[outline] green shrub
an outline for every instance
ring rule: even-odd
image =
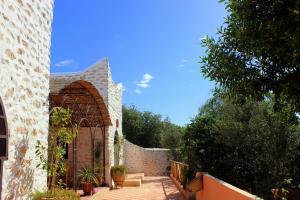
[[[33,196],[33,200],[40,200],[42,198],[55,198],[55,200],[80,200],[80,198],[79,194],[78,194],[72,190],[64,189],[54,188],[56,189],[52,189],[45,192],[36,192]]]
[[[123,174],[127,174],[126,173],[127,170],[125,165],[119,165],[111,167],[111,174],[113,174],[117,172],[119,172]]]

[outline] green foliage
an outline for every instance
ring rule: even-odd
[[[142,116],[142,112],[138,111],[137,108],[132,106],[133,107],[128,108],[124,106],[122,108],[123,119],[122,120],[122,126],[123,134],[127,140],[133,143],[141,146],[143,143],[143,141],[140,141],[140,138],[144,138],[142,136],[144,135],[143,130],[144,123],[143,120]]]
[[[79,175],[78,175],[82,182],[94,183],[98,185],[99,184],[97,179],[91,167],[84,167],[79,171]]]
[[[250,188],[254,192],[269,200],[269,190],[287,177],[292,177],[300,181],[300,136],[299,119],[295,113],[300,113],[300,1],[288,0],[267,0],[263,1],[249,0],[220,0],[219,2],[225,3],[228,15],[225,19],[224,26],[219,28],[217,38],[206,37],[202,42],[203,47],[206,47],[206,56],[201,57],[202,71],[205,77],[216,82],[216,94],[222,96],[223,100],[214,99],[207,104],[192,121],[188,128],[185,136],[192,144],[186,144],[187,149],[192,149],[191,157],[201,160],[200,167],[218,177],[243,188]]]
[[[289,105],[291,112],[300,112],[300,16],[300,1],[294,0],[278,0],[274,1],[270,0],[261,1],[251,0],[220,0],[225,3],[228,15],[225,19],[224,26],[218,29],[218,37],[214,39],[208,37],[202,41],[203,47],[206,47],[206,56],[201,57],[202,71],[205,76],[211,80],[216,81],[218,85],[228,97],[245,103],[248,99],[263,100],[270,92],[274,94],[274,106],[275,110],[280,110]]]
[[[115,132],[115,136],[114,145],[116,145],[120,150],[121,147],[124,143],[124,137],[123,136],[119,136],[117,131]]]
[[[289,179],[285,179],[275,188],[279,188],[280,191],[279,194],[277,192],[277,196],[278,194],[280,196],[282,200],[288,200],[288,198],[290,194],[290,189],[295,189],[299,190],[300,188],[300,180],[298,180],[298,184],[295,180],[294,182],[294,179],[288,178]]]
[[[123,133],[126,139],[131,142],[137,145],[147,148],[166,148],[170,149],[169,159],[173,159],[179,161],[183,161],[182,148],[182,135],[184,134],[185,128],[171,123],[168,118],[162,119],[162,116],[149,112],[143,112],[139,111],[136,107],[128,107],[123,106]]]
[[[125,175],[127,171],[127,169],[125,165],[118,165],[116,166],[112,166],[111,169],[111,174],[113,174],[117,172],[118,172]]]
[[[148,148],[161,148],[159,147],[166,148],[175,149],[178,147],[181,140],[181,136],[184,132],[184,128],[178,126],[171,123],[168,118],[163,120],[161,116],[150,112],[143,112],[139,111],[136,107],[132,107],[126,108],[128,107],[123,106],[123,133],[126,139],[131,142],[137,145]]]
[[[161,120],[161,116],[159,115],[154,114],[150,112],[142,112],[138,111],[135,107],[125,108],[127,107],[123,106],[123,134],[125,135],[126,139],[133,143],[143,147],[149,148],[152,147],[161,147],[161,137],[162,133]]]
[[[52,189],[45,192],[36,192],[33,196],[33,200],[41,200],[41,198],[52,198],[62,200],[80,200],[80,195],[75,192],[71,190],[55,188]]]
[[[72,124],[71,120],[72,110],[59,107],[54,107],[51,112],[50,119],[49,135],[48,142],[48,149],[41,141],[37,141],[36,150],[35,152],[37,157],[39,158],[40,162],[36,167],[41,167],[46,170],[47,170],[48,174],[48,188],[50,189],[58,184],[59,180],[57,182],[57,177],[63,175],[65,171],[65,162],[64,158],[66,145],[72,143],[76,136],[79,130],[77,125]]]
[[[251,188],[252,192],[267,199],[271,198],[270,189],[275,187],[282,180],[287,177],[294,177],[300,181],[300,168],[299,164],[300,154],[300,127],[297,125],[289,125],[273,112],[271,101],[257,102],[249,101],[243,105],[234,104],[227,100],[223,100],[218,98],[214,98],[201,108],[198,114],[187,127],[186,133],[183,138],[185,142],[185,151],[188,156],[189,165],[196,170],[206,171],[215,176],[234,185],[243,189]]]

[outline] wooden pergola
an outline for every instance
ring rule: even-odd
[[[50,93],[49,98],[50,106],[50,110],[55,107],[60,107],[67,108],[72,110],[72,123],[80,126],[78,127],[84,127],[89,128],[90,132],[91,145],[92,167],[94,171],[94,140],[97,128],[100,128],[103,140],[103,159],[104,171],[103,176],[105,176],[105,156],[106,152],[105,145],[105,139],[106,135],[105,131],[107,127],[111,125],[111,121],[108,110],[102,97],[99,93],[97,89],[90,83],[86,81],[80,80],[81,81],[76,81],[66,86],[57,93]],[[76,145],[77,141],[77,137],[73,145],[73,186],[76,191],[76,169],[77,149]]]

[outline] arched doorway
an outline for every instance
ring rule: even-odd
[[[2,184],[2,177],[3,165],[3,161],[7,159],[8,155],[8,137],[7,124],[5,111],[3,106],[1,98],[0,99],[0,198],[1,200]]]
[[[57,93],[50,93],[49,99],[50,103],[50,109],[57,107],[61,107],[68,108],[73,111],[72,116],[72,123],[80,126],[79,133],[72,146],[68,147],[67,165],[66,181],[71,180],[75,190],[76,188],[76,173],[83,167],[91,167],[93,171],[96,169],[95,162],[95,152],[98,151],[102,152],[103,177],[105,174],[105,149],[106,127],[110,126],[111,122],[107,108],[101,96],[96,88],[90,83],[86,81],[80,80],[67,85]],[[100,141],[100,139],[103,145],[101,146],[97,145]],[[101,150],[95,148],[102,148]]]

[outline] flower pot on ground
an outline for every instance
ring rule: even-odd
[[[90,182],[81,182],[82,189],[84,193],[84,195],[88,195],[92,194],[93,188],[93,184]]]
[[[125,180],[126,174],[126,167],[123,165],[119,165],[117,166],[113,166],[111,169],[111,175],[114,182],[117,187],[119,186],[122,187]]]
[[[98,167],[96,167],[95,171],[96,171],[95,175],[98,181],[97,187],[98,186],[102,186],[104,182],[103,173],[103,168],[101,163]]]
[[[98,182],[97,186],[102,186],[104,182],[103,176],[99,174],[95,174],[96,178]]]
[[[79,176],[81,179],[81,183],[83,191],[85,195],[89,195],[92,194],[93,188],[93,184],[97,184],[98,186],[98,181],[96,177],[93,172],[93,170],[89,167],[84,167],[80,172]]]

